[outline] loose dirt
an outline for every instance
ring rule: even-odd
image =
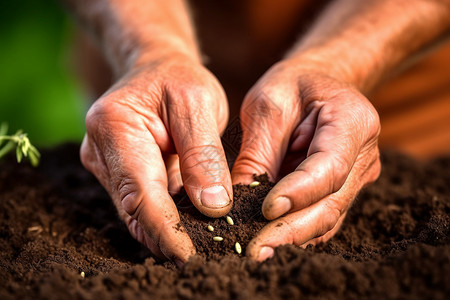
[[[264,176],[257,178],[263,183],[257,187],[234,186],[235,206],[230,214],[235,224],[230,226],[224,218],[210,219],[197,214],[183,194],[174,199],[182,212],[182,220],[193,239],[199,253],[179,271],[172,263],[158,261],[151,257],[150,253],[129,236],[125,227],[119,220],[108,196],[99,184],[79,163],[78,145],[64,145],[43,153],[41,166],[35,169],[25,164],[17,165],[12,156],[0,163],[0,299],[142,299],[290,299],[295,298],[320,299],[449,299],[450,293],[450,156],[424,164],[397,153],[387,152],[382,154],[383,168],[379,181],[361,192],[349,213],[340,232],[328,244],[302,249],[292,246],[278,247],[272,259],[260,264],[237,254],[233,246],[236,241],[242,245],[244,254],[248,241],[266,223],[258,209],[271,185]],[[225,241],[215,243],[211,237],[221,235]],[[213,233],[206,229],[209,224],[216,228]]]

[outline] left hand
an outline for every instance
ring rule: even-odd
[[[273,255],[274,247],[285,244],[292,244],[303,246],[324,242],[336,233],[356,196],[363,186],[377,179],[380,171],[379,152],[377,142],[380,129],[380,124],[377,112],[368,100],[357,90],[349,84],[311,67],[285,60],[272,67],[248,93],[241,110],[241,122],[243,130],[243,141],[240,153],[232,170],[233,183],[250,183],[253,175],[267,172],[271,181],[279,181],[266,197],[262,206],[263,215],[272,222],[265,226],[249,244],[247,250],[247,255],[262,262]]]

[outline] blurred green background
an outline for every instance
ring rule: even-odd
[[[39,147],[50,147],[65,141],[73,141],[80,142],[84,133],[84,116],[87,109],[87,102],[80,83],[71,67],[71,44],[74,33],[74,25],[57,1],[46,1],[20,0],[18,1],[2,1],[0,5],[0,122],[9,122],[9,133],[13,133],[18,129],[22,129],[29,134],[30,140]]]

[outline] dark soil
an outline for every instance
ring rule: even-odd
[[[168,262],[157,262],[147,251],[131,238],[119,220],[108,196],[92,176],[79,163],[77,145],[66,145],[43,153],[42,165],[36,170],[25,164],[17,165],[12,156],[0,164],[0,299],[60,299],[73,298],[96,299],[135,299],[144,298],[161,299],[287,299],[296,298],[319,299],[450,299],[450,156],[423,164],[397,153],[384,153],[382,157],[384,167],[380,178],[377,182],[360,193],[340,232],[327,244],[304,250],[293,246],[280,247],[273,258],[261,264],[249,260],[234,251],[234,241],[240,242],[244,249],[250,238],[265,224],[258,207],[271,185],[261,177],[262,184],[255,188],[235,186],[235,207],[230,214],[236,225],[228,225],[224,218],[214,220],[199,216],[182,197],[175,198],[183,212],[182,219],[200,252],[180,270]],[[214,235],[224,236],[224,242],[211,241]],[[216,228],[213,234],[206,227],[209,223]]]
[[[263,216],[261,210],[262,203],[267,193],[274,185],[268,181],[267,175],[254,177],[261,184],[252,188],[242,185],[236,185],[233,190],[235,202],[232,210],[227,216],[231,217],[234,224],[230,226],[225,217],[216,219],[207,217],[198,212],[190,202],[188,197],[182,192],[175,200],[179,208],[181,220],[196,247],[198,254],[208,260],[219,260],[224,256],[231,254],[237,254],[234,243],[238,242],[242,248],[242,255],[245,255],[245,247],[256,234],[268,222]],[[212,240],[216,236],[225,238],[220,242]],[[210,224],[215,230],[211,233],[207,228]]]

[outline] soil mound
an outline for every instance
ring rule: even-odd
[[[362,191],[348,215],[340,232],[327,244],[306,249],[289,246],[278,247],[273,258],[261,264],[251,261],[236,253],[234,244],[239,241],[245,253],[245,247],[251,238],[266,222],[259,211],[260,204],[271,185],[264,176],[257,178],[261,183],[258,187],[234,186],[235,206],[230,214],[235,224],[230,226],[224,218],[210,219],[197,214],[181,194],[175,200],[182,213],[182,220],[193,239],[199,253],[180,270],[168,262],[160,262],[151,257],[148,251],[132,239],[118,217],[108,196],[99,184],[79,163],[78,145],[65,145],[43,153],[41,166],[34,170],[25,164],[17,165],[13,156],[0,163],[0,299],[138,299],[142,298],[163,299],[287,299],[295,298],[328,299],[449,299],[450,292],[450,156],[422,164],[398,153],[387,152],[382,154],[383,168],[381,176],[376,183]],[[223,242],[213,242],[212,236],[223,236]],[[214,227],[214,233],[207,230],[207,224]]]

